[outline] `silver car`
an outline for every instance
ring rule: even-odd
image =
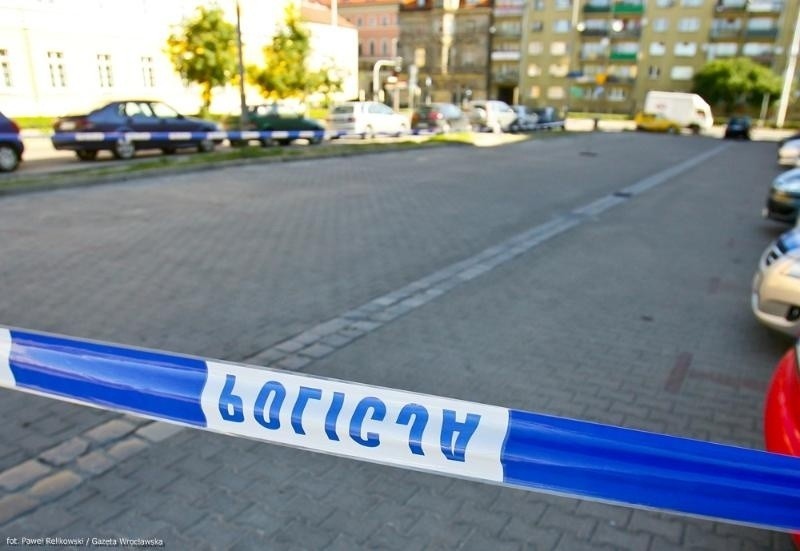
[[[501,132],[508,131],[511,125],[517,118],[517,114],[509,105],[504,102],[496,100],[477,100],[469,103],[466,110],[474,131],[489,131],[497,133]]]
[[[796,338],[800,335],[800,250],[795,249],[777,257],[772,257],[771,262],[762,262],[763,270],[760,266],[753,280],[751,298],[751,307],[757,319],[766,326]]]

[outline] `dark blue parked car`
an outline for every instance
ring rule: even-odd
[[[202,153],[212,151],[225,135],[214,136],[207,133],[219,131],[217,123],[182,115],[165,103],[147,100],[127,100],[113,102],[86,115],[59,117],[54,126],[53,144],[56,150],[74,150],[80,160],[94,160],[100,150],[108,150],[118,159],[131,159],[137,150],[160,149],[166,154],[174,153],[178,148],[195,148]]]
[[[0,113],[0,172],[8,172],[16,170],[22,159],[22,155],[24,151],[24,146],[22,141],[19,136],[20,130],[18,125],[12,120]]]

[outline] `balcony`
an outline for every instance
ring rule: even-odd
[[[492,78],[494,82],[498,84],[511,83],[519,83],[519,71],[500,71],[492,73]]]
[[[745,0],[717,0],[715,8],[715,12],[742,12],[746,11],[748,2]]]
[[[641,37],[642,30],[641,27],[633,27],[629,28],[623,28],[622,30],[611,33],[610,37],[613,39],[629,39],[633,38],[637,39]]]
[[[638,57],[638,52],[620,51],[616,51],[612,50],[609,56],[609,61],[631,61],[635,62]]]
[[[495,37],[504,38],[513,38],[517,39],[521,38],[522,34],[521,28],[505,28],[499,27],[494,34]]]
[[[639,15],[644,13],[644,4],[637,2],[627,2],[623,1],[621,2],[615,2],[612,12],[615,14],[624,15]]]
[[[586,13],[606,13],[611,11],[611,3],[609,2],[604,3],[600,2],[591,2],[584,5],[583,10]]]
[[[747,5],[746,9],[750,13],[767,14],[767,15],[771,14],[778,15],[782,13],[785,7],[784,2],[770,1],[765,1],[751,0]]]
[[[491,54],[491,61],[519,61],[520,57],[520,51],[493,51]]]
[[[758,38],[769,39],[773,40],[777,37],[779,29],[776,26],[775,28],[761,29],[745,29],[745,38]]]
[[[712,28],[710,31],[710,38],[715,39],[737,39],[741,37],[742,31],[742,27],[738,28]]]
[[[604,28],[585,28],[581,31],[581,35],[587,37],[603,37],[607,36],[610,32],[609,26]]]

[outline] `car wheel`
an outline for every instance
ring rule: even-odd
[[[112,152],[113,156],[117,159],[123,160],[127,160],[133,158],[135,154],[135,147],[133,143],[129,141],[123,140],[118,140],[114,145]]]
[[[213,140],[207,138],[202,140],[198,143],[197,148],[198,152],[204,153],[208,153],[214,151],[216,145]]]
[[[322,142],[323,138],[320,136],[316,136],[309,139],[309,143],[312,145],[318,145]]]
[[[168,147],[170,148],[162,148],[162,150],[161,150],[164,155],[172,155],[176,153],[176,148]]]
[[[395,137],[399,137],[407,133],[407,127],[405,124],[401,124],[400,126],[400,130],[395,135]]]
[[[94,150],[76,150],[75,153],[79,160],[84,161],[94,161],[98,155],[98,151]]]
[[[440,128],[442,133],[445,134],[450,133],[452,130],[451,125],[446,121],[444,122],[443,122]]]
[[[672,135],[677,134],[677,129],[674,127],[670,127],[667,132]]]
[[[15,149],[7,145],[0,145],[0,171],[5,172],[10,172],[16,170],[20,162],[20,158]]]
[[[365,129],[365,131],[362,135],[362,139],[371,139],[375,137],[375,135],[372,127],[368,125]]]

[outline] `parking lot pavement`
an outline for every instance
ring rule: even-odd
[[[203,175],[16,198],[0,202],[0,228],[16,235],[1,253],[16,260],[1,276],[3,323],[237,360],[257,353],[303,329],[561,217],[575,223],[395,319],[359,339],[300,367],[308,373],[760,448],[761,402],[772,366],[788,343],[754,323],[748,307],[749,282],[760,251],[782,228],[758,219],[764,191],[774,171],[774,145],[720,143],[702,138],[612,135],[588,142],[576,139],[521,144],[493,150],[446,150],[444,159],[410,152],[281,167],[266,174],[253,167]],[[158,537],[177,548],[370,548],[709,549],[789,549],[788,537],[776,533],[494,487],[350,461],[189,430],[164,435],[158,425],[139,426],[130,419],[2,391],[5,425],[1,430],[4,467],[21,469],[4,480],[37,480],[37,491],[4,487],[0,511],[16,509],[16,518],[0,527],[4,534],[49,533]],[[705,152],[707,160],[605,211],[575,210]],[[63,441],[72,442],[43,459],[32,460]]]

